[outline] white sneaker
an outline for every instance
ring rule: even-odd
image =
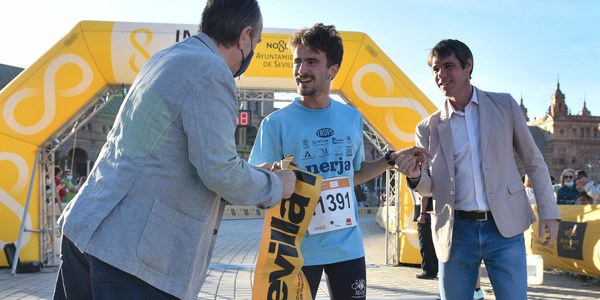
[[[475,291],[473,297],[474,300],[483,300],[484,298],[483,291],[480,289],[479,291]]]

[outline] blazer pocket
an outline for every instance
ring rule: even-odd
[[[508,188],[510,195],[515,194],[520,191],[524,191],[525,188],[523,184],[521,183],[516,183],[509,185]]]
[[[160,201],[156,201],[154,205],[137,249],[137,255],[140,260],[153,269],[168,276],[182,276],[191,266],[191,262],[196,253],[197,247],[204,225],[203,221],[193,218],[179,211]]]

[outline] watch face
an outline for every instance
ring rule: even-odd
[[[395,165],[395,161],[392,159],[391,154],[394,152],[392,151],[388,151],[387,153],[386,151],[385,158],[386,160],[389,165],[393,166]]]

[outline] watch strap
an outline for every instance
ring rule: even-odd
[[[393,166],[395,166],[395,161],[392,157],[391,155],[394,151],[392,150],[390,150],[385,153],[385,159],[388,165]]]

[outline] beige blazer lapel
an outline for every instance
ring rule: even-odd
[[[492,124],[495,124],[494,120],[495,114],[493,113],[493,109],[491,101],[486,94],[482,92],[478,89],[476,89],[478,102],[479,121],[480,131],[480,156],[482,160],[486,158],[486,152],[489,139],[492,134],[494,134],[492,131]]]
[[[440,116],[440,122],[437,127],[437,131],[439,139],[440,145],[446,164],[448,168],[448,174],[454,174],[454,158],[452,138],[452,133],[449,118],[445,117]]]

